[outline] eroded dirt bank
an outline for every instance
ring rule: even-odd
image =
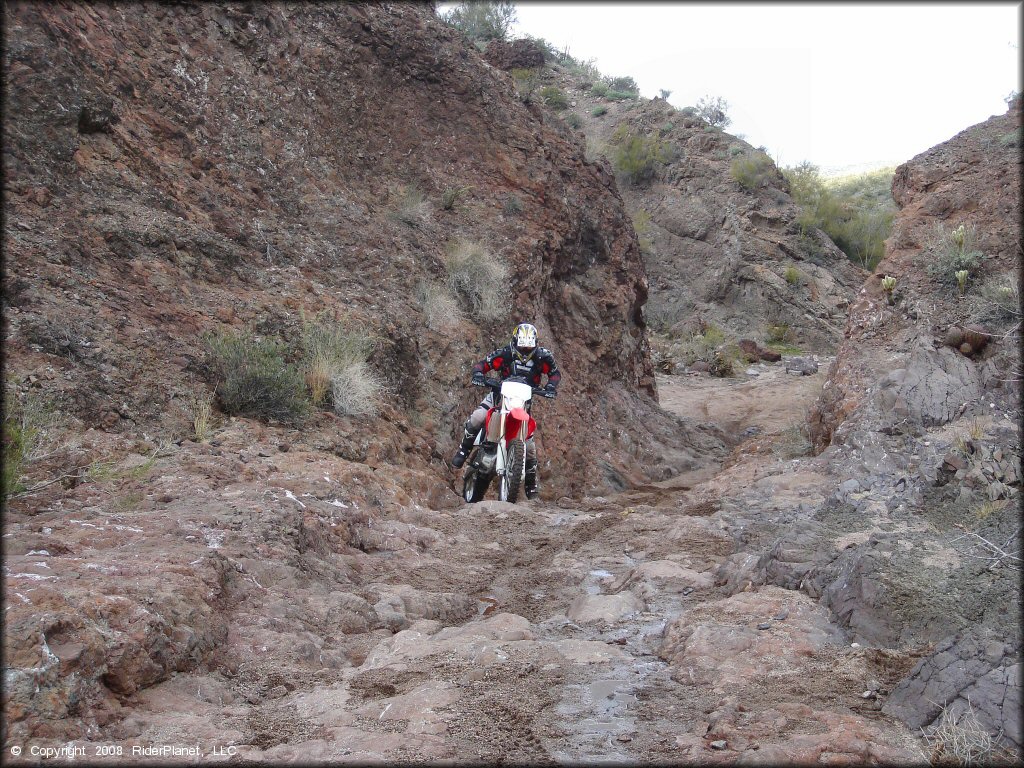
[[[33,654],[20,652],[5,690],[9,720],[4,749],[16,744],[96,746],[200,745],[206,761],[425,761],[551,763],[593,760],[724,763],[919,763],[927,758],[923,740],[880,708],[923,651],[910,641],[884,648],[860,641],[806,588],[768,584],[756,575],[775,530],[804,516],[817,533],[815,557],[828,564],[852,542],[909,526],[842,506],[843,483],[822,460],[804,455],[796,430],[825,376],[792,376],[781,363],[757,367],[757,378],[666,377],[658,380],[664,404],[690,419],[714,418],[735,445],[727,461],[628,493],[573,502],[567,498],[513,505],[492,501],[465,507],[443,493],[389,499],[373,494],[373,469],[341,473],[343,464],[241,420],[226,425],[208,445],[186,442],[168,449],[139,477],[67,497],[8,526],[8,619],[29,610],[41,617]],[[92,686],[82,677],[106,653]],[[76,623],[67,605],[83,605],[88,615]],[[98,572],[117,576],[100,583],[89,578]],[[104,593],[75,593],[102,584]],[[808,565],[807,579],[824,578]]]

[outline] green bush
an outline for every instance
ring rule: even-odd
[[[596,105],[591,111],[592,116],[596,117],[600,117],[608,112],[608,108],[603,105]]]
[[[446,251],[444,261],[448,274],[448,285],[455,295],[459,297],[470,314],[483,321],[501,319],[507,314],[507,298],[509,294],[508,271],[504,263],[495,259],[480,242],[461,240],[451,245]]]
[[[734,158],[730,167],[731,176],[746,190],[753,191],[768,184],[775,176],[775,164],[765,153],[754,151]]]
[[[1022,147],[1022,128],[1019,127],[1003,135],[998,139],[1000,144],[1005,147]]]
[[[608,100],[619,101],[638,98],[636,93],[614,90],[610,90],[604,95]]]
[[[600,81],[592,83],[590,90],[591,94],[598,97],[602,97],[606,96],[610,89],[606,82]]]
[[[806,162],[797,166],[785,169],[783,174],[789,184],[791,197],[802,208],[797,220],[804,235],[813,227],[823,230],[850,260],[866,269],[873,270],[884,255],[884,241],[889,236],[896,210],[890,191],[894,169],[886,169],[825,181],[820,175],[818,167]]]
[[[729,106],[728,102],[724,99],[720,97],[705,96],[698,100],[695,110],[696,114],[708,123],[714,128],[723,129],[731,123],[731,119],[727,113]]]
[[[566,123],[571,127],[575,129],[581,128],[582,124],[582,120],[578,113],[573,112],[566,115],[565,118]]]
[[[541,70],[538,68],[516,68],[511,71],[519,96],[526,104],[532,101],[533,95],[541,85]]]
[[[458,30],[474,42],[484,42],[492,40],[506,40],[509,31],[516,22],[517,16],[514,4],[505,0],[497,0],[489,2],[476,2],[472,1],[462,2],[458,6],[439,16],[442,22]]]
[[[634,229],[637,235],[639,247],[644,255],[650,255],[653,251],[653,242],[651,238],[651,216],[646,210],[640,209],[633,214],[632,219]]]
[[[623,125],[613,136],[613,141],[616,145],[612,160],[616,171],[623,176],[629,184],[638,185],[653,179],[661,164],[665,161],[666,147],[660,139],[639,134],[631,134]]]
[[[799,270],[795,266],[789,265],[784,272],[784,278],[789,285],[796,285],[800,283],[802,276]]]
[[[765,337],[766,343],[773,344],[783,344],[791,341],[791,334],[789,324],[768,324],[766,328]]]
[[[556,86],[546,86],[540,90],[540,97],[544,104],[553,109],[558,110],[565,109],[568,105],[568,99],[564,91]]]
[[[299,424],[308,416],[309,404],[305,394],[305,384],[303,376],[295,366],[285,362],[282,346],[276,341],[258,338],[248,334],[221,334],[206,336],[206,342],[212,366],[219,379],[216,392],[225,413],[295,424]]]
[[[633,78],[628,76],[621,77],[608,77],[606,81],[610,90],[615,91],[629,93],[634,99],[639,93],[639,87]]]

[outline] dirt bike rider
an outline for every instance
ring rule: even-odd
[[[511,376],[522,376],[532,387],[539,387],[543,376],[548,377],[544,388],[546,396],[554,397],[561,377],[551,351],[537,345],[537,329],[533,324],[521,323],[516,326],[509,344],[494,351],[473,366],[472,380],[474,384],[484,384],[486,372],[496,371],[501,381]],[[451,465],[457,469],[462,467],[474,444],[477,435],[484,424],[487,411],[494,405],[494,391],[487,394],[465,423],[465,431],[460,447],[451,461]],[[528,499],[534,499],[539,493],[537,452],[533,435],[526,442],[525,477],[525,492]]]

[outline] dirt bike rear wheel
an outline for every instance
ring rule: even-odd
[[[463,497],[467,503],[475,503],[482,500],[490,484],[492,476],[483,474],[473,469],[467,471],[464,478]]]
[[[517,501],[525,473],[525,443],[520,439],[514,439],[508,445],[508,453],[506,462],[505,473],[500,479],[499,492],[499,499],[513,504]]]

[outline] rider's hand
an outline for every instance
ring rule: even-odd
[[[544,387],[544,396],[550,398],[555,398],[557,394],[557,390],[555,386],[549,383]]]
[[[484,374],[480,372],[474,372],[472,376],[472,384],[479,386],[486,386],[487,384],[486,378]]]

